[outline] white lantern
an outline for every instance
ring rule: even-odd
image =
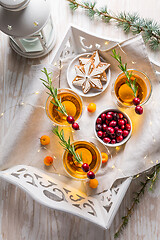
[[[47,54],[53,47],[55,43],[55,34],[52,20],[50,12],[51,6],[50,8],[49,0],[0,0],[0,30],[10,36],[10,45],[16,52],[22,56],[30,58],[35,58],[43,56]]]

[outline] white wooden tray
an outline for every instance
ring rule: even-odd
[[[42,204],[48,207],[73,214],[92,222],[102,227],[103,228],[108,229],[131,182],[132,178],[123,179],[114,184],[111,189],[106,189],[102,192],[100,192],[95,195],[91,197],[87,196],[75,188],[66,185],[62,178],[57,179],[54,174],[52,178],[36,168],[24,165],[18,165],[4,171],[0,172],[0,178],[2,178],[9,182],[18,186],[33,197],[37,201]],[[109,39],[103,39],[85,32],[75,27],[71,26],[68,30],[59,48],[52,61],[52,64],[54,64],[61,59],[62,59],[86,52],[91,52],[97,49],[104,49],[112,47],[117,43]]]

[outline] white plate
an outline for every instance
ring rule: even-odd
[[[92,54],[93,53],[86,53],[79,55],[74,58],[69,65],[67,71],[67,81],[71,89],[75,91],[78,94],[84,97],[92,97],[100,94],[104,91],[105,91],[110,81],[111,76],[111,72],[109,67],[106,71],[107,78],[107,82],[102,81],[103,89],[101,90],[96,89],[92,88],[90,90],[88,93],[84,94],[82,90],[82,87],[74,86],[72,83],[72,82],[76,76],[75,67],[75,65],[80,65],[79,62],[79,58],[81,57],[85,57],[89,58]],[[102,62],[102,59],[101,60]]]

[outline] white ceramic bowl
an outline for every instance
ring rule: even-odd
[[[106,109],[100,112],[97,117],[95,121],[94,127],[94,131],[97,138],[101,143],[109,147],[115,147],[120,146],[127,142],[131,136],[132,130],[132,123],[128,115],[125,113],[115,108],[109,108],[107,109]],[[128,136],[126,137],[120,142],[113,144],[109,143],[105,143],[100,137],[98,137],[96,129],[96,124],[97,118],[101,116],[102,113],[106,113],[107,112],[113,112],[122,113],[127,120],[128,120],[128,125],[129,123],[131,127],[131,131],[130,129]]]

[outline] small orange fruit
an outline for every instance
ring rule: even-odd
[[[89,184],[90,187],[93,188],[97,188],[98,184],[98,180],[94,178],[95,179],[90,179]]]
[[[44,164],[47,166],[51,166],[53,162],[53,158],[49,156],[46,156],[44,159]]]
[[[94,103],[90,103],[87,108],[88,111],[91,112],[91,113],[96,111],[96,104]]]
[[[40,141],[42,145],[48,145],[50,142],[50,137],[46,135],[42,135],[44,136],[41,136]]]
[[[106,163],[108,161],[108,157],[107,153],[101,152],[102,159],[102,163]]]

